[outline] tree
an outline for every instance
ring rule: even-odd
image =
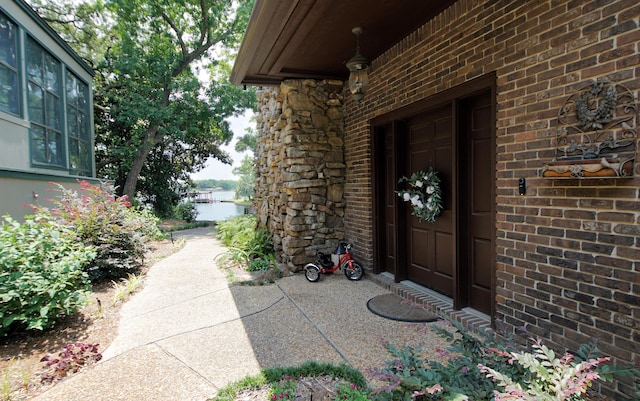
[[[255,168],[253,158],[248,156],[245,156],[242,161],[240,167],[233,168],[233,174],[240,176],[236,188],[236,198],[245,198],[252,200],[253,198],[255,182]]]
[[[233,174],[240,177],[236,189],[236,198],[244,198],[253,199],[255,183],[255,166],[253,157],[245,156],[241,162],[241,166],[233,169]],[[245,130],[245,135],[239,137],[234,148],[238,152],[243,152],[248,151],[255,155],[258,133],[250,127],[246,127]],[[251,119],[255,122],[255,116]]]
[[[111,0],[106,3],[115,16],[115,30],[119,35],[118,41],[106,54],[102,77],[104,81],[102,89],[108,109],[106,119],[108,127],[97,140],[104,142],[104,164],[112,164],[119,159],[117,179],[126,173],[122,186],[122,193],[131,197],[135,196],[139,179],[151,155],[182,163],[183,167],[191,166],[193,171],[198,171],[210,155],[228,163],[230,157],[220,149],[220,145],[228,143],[232,136],[225,118],[254,105],[255,99],[253,92],[244,91],[227,81],[229,50],[238,44],[246,25],[252,2],[245,0],[234,2],[226,0],[180,0],[157,2],[138,0]],[[204,94],[196,72],[197,63],[215,54],[218,58],[208,67],[212,83]]]
[[[229,155],[220,148],[230,142],[233,135],[225,119],[255,105],[255,92],[245,91],[229,83],[230,61],[244,31],[254,0],[167,0],[162,2],[143,0],[88,0],[83,4],[71,5],[57,1],[33,0],[34,5],[70,44],[97,69],[94,85],[94,96],[96,131],[96,158],[98,177],[114,180],[120,193],[132,198],[136,195],[149,202],[162,214],[178,199],[182,187],[192,185],[189,174],[203,168],[207,159],[213,157],[227,163],[231,162]]]

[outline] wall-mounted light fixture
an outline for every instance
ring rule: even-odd
[[[349,88],[355,100],[359,102],[363,99],[368,87],[368,72],[369,62],[360,52],[359,38],[363,31],[363,28],[359,27],[352,28],[352,32],[356,37],[356,54],[346,63],[346,67],[350,70],[349,81]]]

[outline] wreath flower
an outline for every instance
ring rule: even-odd
[[[415,172],[409,177],[401,177],[398,183],[409,182],[409,189],[398,191],[395,192],[406,202],[410,202],[412,206],[412,214],[422,221],[434,222],[443,209],[440,186],[440,180],[435,171],[430,167],[428,171],[419,171]]]

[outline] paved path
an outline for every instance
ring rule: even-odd
[[[278,280],[276,284],[261,286],[229,285],[225,275],[215,264],[214,257],[225,250],[218,241],[202,229],[182,233],[187,239],[183,249],[154,265],[148,273],[143,290],[134,296],[122,308],[118,336],[104,353],[104,359],[94,366],[58,384],[35,399],[40,401],[49,400],[187,400],[202,401],[213,397],[221,387],[255,373],[265,367],[298,365],[308,360],[335,363],[346,363],[364,371],[371,366],[379,366],[389,358],[380,343],[381,339],[404,344],[417,344],[426,338],[412,325],[385,319],[371,314],[366,307],[367,299],[388,292],[367,279],[353,283],[342,274],[323,276],[318,283],[310,283],[300,274]],[[436,340],[431,346],[444,346]]]

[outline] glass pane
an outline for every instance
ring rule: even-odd
[[[68,73],[66,75],[67,77],[66,82],[67,102],[70,104],[76,105],[78,101],[78,94],[76,78],[72,74]]]
[[[0,64],[0,110],[15,114],[19,114],[18,85],[17,73],[4,65]]]
[[[85,84],[78,80],[79,96],[78,103],[78,107],[82,109],[83,111],[88,112],[89,102],[89,90],[88,85]]]
[[[87,142],[80,142],[79,153],[80,168],[84,175],[90,175],[91,170],[90,159],[91,154],[91,150]]]
[[[48,54],[45,53],[44,60],[45,58],[45,69],[46,89],[59,95],[60,89],[59,85],[60,77],[60,65],[58,61]]]
[[[47,126],[57,130],[61,130],[61,121],[62,113],[60,105],[61,102],[60,99],[48,93],[46,95],[46,113],[45,111],[46,119],[46,124]]]
[[[90,140],[89,127],[89,123],[88,125],[89,120],[88,115],[84,113],[79,113],[78,124],[78,137],[86,141]]]
[[[78,137],[79,135],[78,120],[77,112],[75,108],[73,107],[69,107],[67,112],[68,114],[68,124],[69,136],[74,137]]]
[[[37,163],[47,163],[47,156],[45,134],[43,127],[33,125],[30,131],[31,135],[32,150],[31,148],[32,156],[32,160]]]
[[[4,14],[0,13],[0,60],[15,68],[17,59],[17,29],[16,25],[9,21]]]
[[[44,113],[44,98],[42,89],[38,86],[29,81],[28,86],[28,105],[29,117],[30,121],[35,121],[41,124],[45,124]]]
[[[75,139],[70,139],[69,142],[69,152],[70,168],[72,171],[76,171],[80,168],[79,165],[79,148],[78,150],[79,145],[78,141]]]
[[[49,164],[62,165],[63,160],[62,156],[63,154],[64,148],[62,144],[62,137],[61,133],[54,132],[50,130],[47,130],[48,141],[47,139],[48,162]]]
[[[38,84],[38,85],[43,86],[44,82],[43,77],[44,71],[42,63],[43,51],[40,46],[33,42],[33,39],[29,38],[27,48],[27,67],[28,79],[32,80]]]

